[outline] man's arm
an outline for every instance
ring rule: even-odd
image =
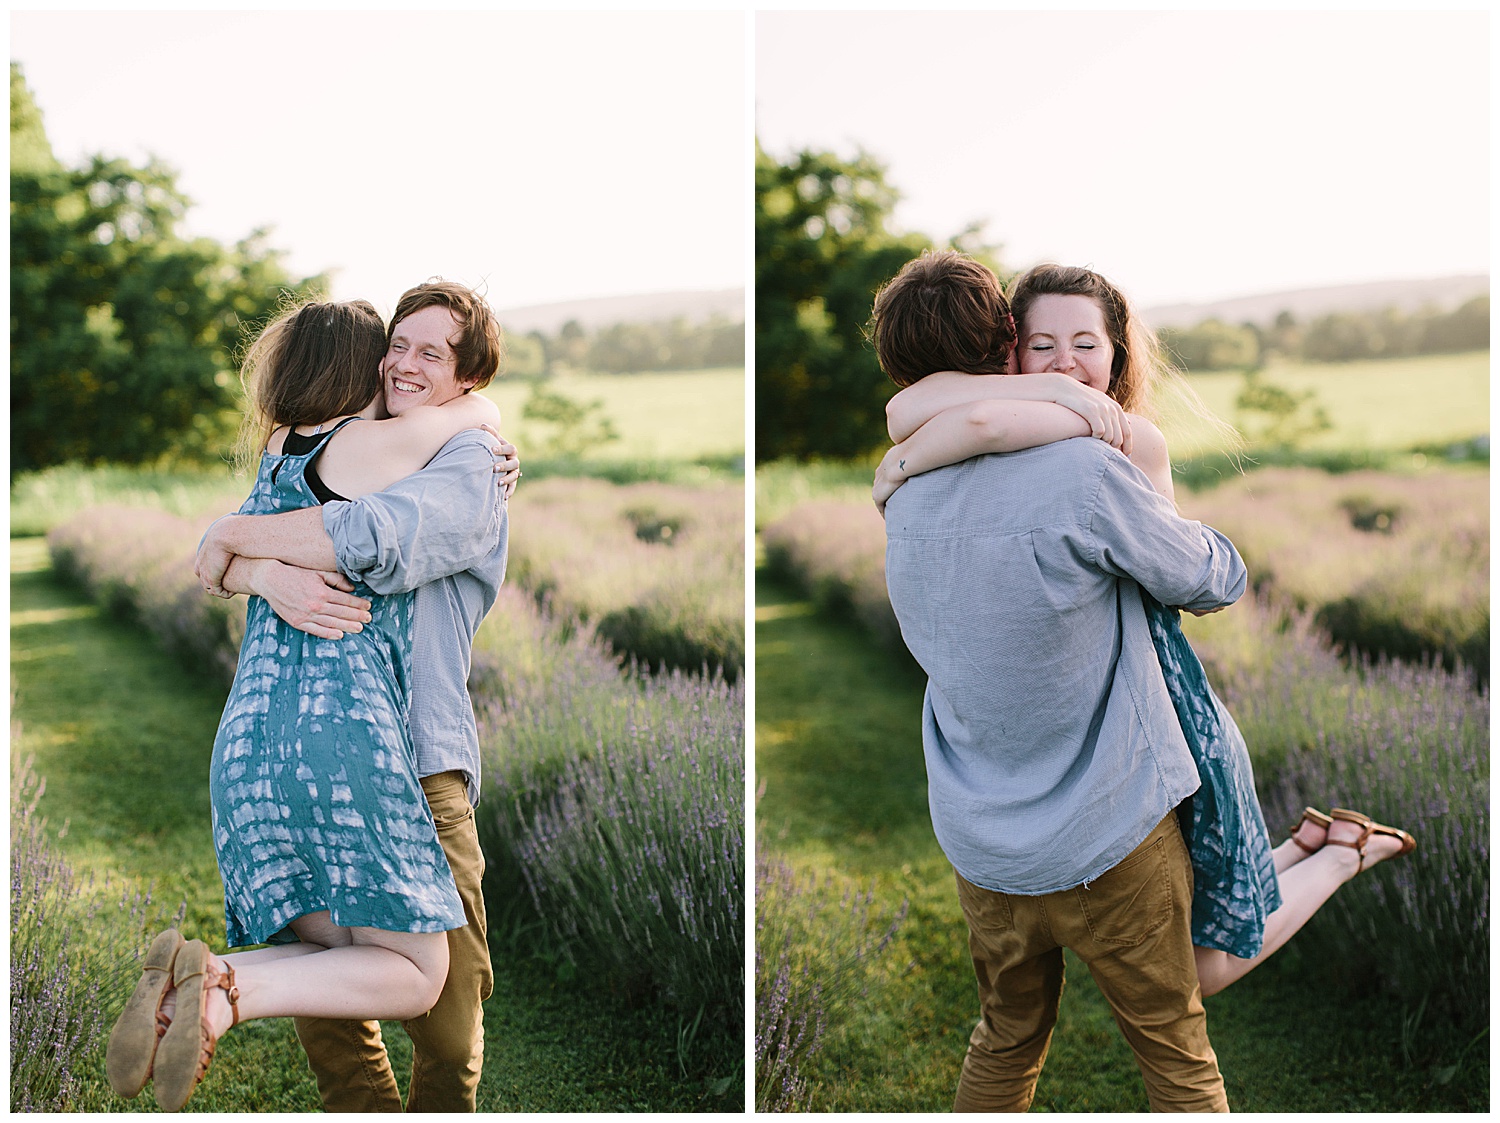
[[[468,430],[451,440],[426,468],[385,490],[348,502],[332,502],[321,509],[323,527],[333,544],[339,570],[361,580],[380,593],[403,592],[472,567],[492,552],[503,530],[506,514],[488,470],[493,460],[490,442],[480,431]]]
[[[320,507],[312,507],[293,511],[264,515],[227,515],[210,526],[199,547],[194,570],[207,591],[219,596],[232,595],[223,582],[224,576],[234,557],[272,559],[304,569],[320,571],[338,570],[338,564],[332,540],[324,531]]]
[[[217,596],[233,595],[222,582],[233,557],[273,559],[298,568],[324,573],[342,571],[364,579],[380,592],[402,591],[467,568],[489,547],[465,549],[463,538],[477,534],[493,544],[497,484],[507,497],[520,474],[514,446],[501,438],[496,445],[479,430],[469,429],[450,440],[428,466],[379,493],[373,493],[351,503],[334,503],[333,508],[360,508],[354,512],[330,513],[320,506],[267,515],[229,515],[214,523],[200,544],[195,570],[205,589]]]
[[[1233,544],[1217,530],[1179,516],[1170,500],[1156,491],[1144,473],[1125,458],[1106,452],[1103,471],[1081,544],[1083,556],[1105,572],[1133,579],[1163,604],[1177,606],[1199,614],[1231,605],[1244,593],[1247,583],[1247,569]]]
[[[370,619],[370,601],[353,595],[353,585],[342,574],[298,568],[270,559],[235,556],[231,560],[223,578],[224,595],[242,594],[262,596],[278,616],[292,626],[321,638],[336,640],[350,632],[359,632]]]

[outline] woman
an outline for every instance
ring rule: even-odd
[[[881,462],[872,494],[879,508],[907,477],[985,453],[1014,451],[1076,436],[1095,436],[1123,450],[1167,501],[1174,498],[1166,442],[1157,426],[1137,411],[1149,407],[1151,385],[1164,371],[1154,339],[1113,284],[1089,270],[1043,264],[1024,275],[1014,285],[1009,300],[1019,331],[1010,369],[1034,378],[937,372],[902,389],[887,406],[893,447]],[[1199,770],[1201,785],[1183,819],[1194,868],[1193,943],[1202,993],[1211,995],[1244,975],[1284,944],[1341,885],[1367,866],[1414,848],[1415,840],[1358,812],[1335,808],[1329,816],[1309,807],[1285,843],[1272,850],[1255,796],[1248,750],[1233,720],[1208,685],[1201,666],[1181,631],[1177,612],[1145,597],[1152,636],[1175,707]]]
[[[406,722],[411,594],[381,596],[359,584],[354,590],[371,604],[362,626],[335,643],[290,627],[261,598],[250,598],[240,661],[214,746],[210,775],[215,843],[224,886],[228,945],[272,945],[223,957],[169,929],[153,941],[140,982],[111,1034],[105,1065],[113,1088],[134,1097],[149,1078],[162,1108],[179,1110],[205,1074],[219,1036],[244,1019],[279,1016],[380,1019],[417,1017],[434,1005],[447,975],[447,931],[468,923],[418,780]],[[307,303],[275,319],[252,345],[244,368],[251,409],[246,427],[262,450],[255,486],[240,512],[261,515],[374,492],[419,469],[458,431],[498,425],[498,410],[479,394],[385,419],[382,370],[386,332],[372,305]]]

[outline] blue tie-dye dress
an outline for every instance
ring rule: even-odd
[[[250,597],[238,668],[214,745],[210,774],[213,833],[224,890],[228,946],[295,941],[288,922],[307,913],[328,910],[335,924],[408,932],[438,932],[465,926],[465,914],[421,787],[407,724],[412,593],[383,596],[356,582],[356,594],[371,601],[371,623],[337,641],[320,639],[282,622],[261,597]],[[263,455],[253,490],[239,513],[263,515],[317,504],[303,474],[323,444],[313,449],[300,454]]]
[[[1266,917],[1282,904],[1268,834],[1258,802],[1248,748],[1234,720],[1209,686],[1203,667],[1181,630],[1179,610],[1163,606],[1142,589],[1148,622],[1164,677],[1200,777],[1200,789],[1191,796],[1181,822],[1194,873],[1191,933],[1194,945],[1225,951],[1242,958],[1253,958],[1262,947]]]

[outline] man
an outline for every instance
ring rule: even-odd
[[[422,784],[464,905],[469,925],[449,932],[450,968],[441,998],[428,1014],[405,1024],[415,1048],[407,1111],[474,1111],[483,1053],[482,1004],[493,988],[481,884],[484,865],[472,814],[479,794],[478,735],[467,682],[474,633],[497,596],[506,566],[508,530],[502,487],[496,484],[496,455],[507,469],[514,449],[472,429],[453,438],[423,470],[380,493],[276,515],[227,517],[214,525],[200,548],[197,572],[210,592],[261,594],[285,621],[313,634],[336,639],[367,620],[368,601],[354,596],[345,573],[383,594],[414,589],[410,725]],[[435,280],[406,291],[392,316],[382,368],[387,409],[394,416],[420,405],[438,405],[486,385],[498,371],[502,350],[500,327],[483,299],[462,285]],[[298,1018],[297,1027],[327,1111],[401,1111],[402,1104],[377,1023]]]
[[[911,478],[887,502],[887,583],[905,641],[929,675],[922,730],[934,830],[955,871],[982,1003],[956,1094],[955,1110],[1027,1110],[1059,1010],[1065,946],[1087,963],[1135,1054],[1154,1110],[1227,1111],[1223,1082],[1208,1038],[1190,938],[1191,867],[1173,810],[1200,782],[1157,662],[1141,598],[1142,587],[1166,603],[1206,612],[1233,602],[1245,589],[1246,569],[1231,544],[1215,531],[1181,518],[1125,456],[1102,441],[1073,439],[1009,454],[979,457]],[[940,252],[912,261],[875,299],[876,351],[887,374],[904,386],[939,370],[971,370],[974,355],[1001,361],[1015,334],[995,274],[963,255]]]

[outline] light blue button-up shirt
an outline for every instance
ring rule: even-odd
[[[505,572],[508,546],[508,515],[493,475],[492,439],[479,430],[467,430],[451,439],[424,469],[380,492],[323,505],[323,525],[333,540],[340,570],[383,594],[414,590],[410,702],[410,726],[421,777],[457,769],[467,774],[470,804],[478,804],[480,768],[477,728],[467,684],[474,633],[496,599]]]
[[[1246,587],[1246,568],[1232,544],[1216,530],[1182,518],[1127,458],[1098,440],[1079,438],[1016,453],[981,457],[911,478],[886,505],[888,591],[907,645],[929,676],[922,717],[933,829],[948,859],[967,881],[994,890],[1034,896],[1087,883],[1117,865],[1199,782],[1152,644],[1139,590],[1143,587],[1164,604],[1205,611],[1235,602]]]

